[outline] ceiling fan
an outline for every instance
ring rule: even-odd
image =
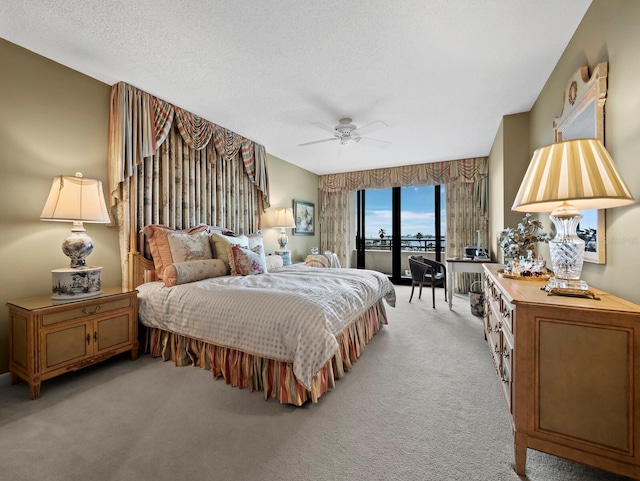
[[[380,147],[387,147],[392,144],[390,142],[368,137],[363,137],[363,135],[386,127],[385,123],[381,121],[376,121],[358,128],[352,123],[352,119],[346,117],[341,119],[335,127],[331,127],[325,124],[315,122],[311,124],[327,131],[333,135],[332,137],[314,141],[298,144],[298,146],[306,146],[321,143],[335,141],[339,141],[341,145],[346,145],[353,141],[367,143]]]

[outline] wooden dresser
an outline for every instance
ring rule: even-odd
[[[504,279],[499,274],[499,265],[485,264],[485,333],[501,384],[514,434],[515,470],[520,476],[525,474],[527,447],[640,480],[640,306],[592,288],[600,300],[570,297],[550,296],[541,289],[546,282]]]
[[[102,295],[93,298],[55,304],[50,296],[24,299],[8,302],[9,314],[10,355],[9,366],[12,385],[23,379],[28,382],[32,399],[39,398],[41,382],[64,373],[82,368],[126,351],[131,351],[131,357],[134,361],[138,357],[137,322],[137,290],[127,291],[119,288],[104,288]]]

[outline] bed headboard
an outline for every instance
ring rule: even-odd
[[[153,261],[145,258],[142,254],[135,252],[131,252],[129,255],[129,288],[132,289],[144,283],[156,280],[155,269]]]

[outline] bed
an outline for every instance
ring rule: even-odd
[[[319,268],[261,268],[265,248],[258,258],[251,258],[261,241],[259,231],[270,204],[268,158],[265,146],[123,82],[112,85],[109,128],[108,170],[111,213],[119,229],[121,275],[123,288],[139,290],[140,322],[147,334],[145,343],[152,355],[172,360],[177,365],[193,365],[212,370],[213,378],[222,378],[233,386],[263,391],[266,398],[297,405],[318,401],[352,365],[375,333],[387,322],[384,302],[393,306],[393,288],[385,276],[375,272]],[[325,218],[325,239],[318,235],[320,249],[342,248],[343,242],[333,238],[333,228],[342,229],[342,206],[329,205],[318,211],[319,219]],[[214,235],[240,238],[247,233],[247,262],[236,263],[233,256],[223,260],[226,250],[215,245]],[[198,292],[224,293],[214,299],[194,300]],[[350,285],[352,292],[336,287],[339,282]],[[230,338],[222,335],[226,328],[234,333]],[[231,260],[237,275],[229,276]],[[260,307],[251,311],[241,311],[248,306]],[[262,337],[260,344],[250,337]],[[206,311],[195,309],[201,303]]]
[[[395,306],[395,289],[386,276],[373,270],[311,267],[303,264],[281,267],[277,262],[257,273],[244,272],[232,253],[240,248],[245,255],[262,247],[234,246],[233,251],[227,246],[232,272],[237,275],[230,275],[212,249],[213,260],[183,261],[169,264],[173,259],[164,259],[164,280],[152,280],[158,269],[157,257],[162,257],[156,248],[153,263],[141,257],[136,261],[140,272],[148,281],[137,286],[139,302],[139,321],[146,329],[146,347],[153,356],[173,361],[177,366],[191,365],[211,370],[215,379],[223,378],[231,386],[264,392],[265,399],[275,398],[283,403],[301,405],[308,401],[316,402],[349,370],[372,338],[387,321],[385,306]],[[198,276],[169,281],[171,266],[216,264],[219,269]],[[190,248],[194,250],[192,229],[189,234],[180,234],[190,239]],[[200,231],[203,237],[212,233],[204,231]]]

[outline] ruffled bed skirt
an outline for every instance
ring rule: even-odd
[[[275,398],[281,402],[299,406],[310,400],[315,403],[325,392],[335,387],[335,380],[343,377],[346,371],[350,370],[353,362],[357,360],[368,343],[387,321],[384,301],[380,300],[354,321],[337,337],[339,347],[335,354],[319,371],[313,378],[308,389],[294,377],[292,362],[269,359],[234,349],[220,346],[196,339],[155,328],[147,328],[146,347],[152,357],[162,357],[164,361],[173,360],[176,366],[195,366],[212,371],[214,379],[222,378],[230,385],[240,388],[248,388],[252,391],[264,391],[265,399]]]

